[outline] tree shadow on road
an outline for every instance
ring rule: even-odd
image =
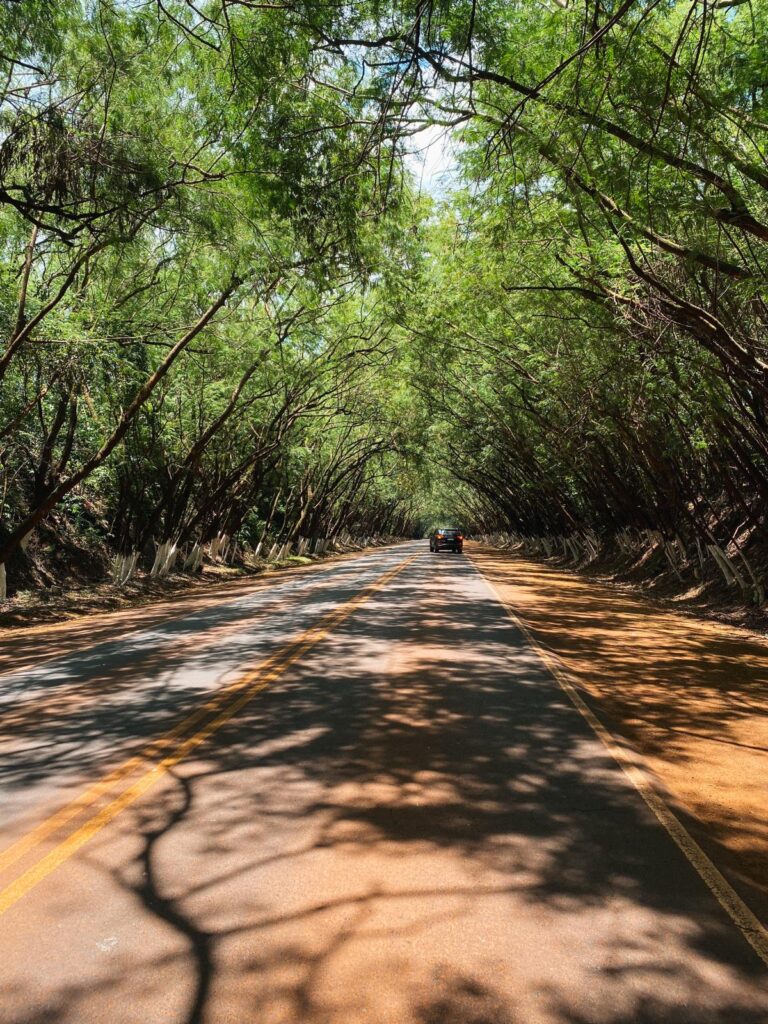
[[[87,1024],[109,1004],[111,1022],[317,1024],[529,1024],[763,1024],[768,1010],[762,966],[500,609],[481,585],[473,590],[471,610],[463,602],[474,572],[463,559],[426,559],[377,595],[300,664],[249,703],[192,762],[180,764],[162,788],[119,818],[112,831],[126,842],[140,834],[141,847],[114,864],[108,835],[81,855],[84,867],[131,901],[152,954],[134,939],[116,964],[85,984],[75,979],[41,1010],[29,992],[28,1013],[14,1024]],[[157,1007],[173,991],[180,1008],[160,1019]]]
[[[765,799],[765,780],[768,761],[768,706],[765,697],[768,680],[768,646],[758,638],[656,608],[642,598],[499,551],[482,550],[479,563],[505,592],[540,642],[563,659],[588,703],[640,752],[651,757],[657,773],[682,806],[694,811],[685,822],[750,903],[768,918],[768,803]]]

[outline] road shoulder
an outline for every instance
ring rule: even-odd
[[[643,600],[505,552],[472,545],[470,558],[536,642],[561,668],[585,702],[623,745],[636,752],[696,841],[763,923],[768,919],[768,725],[764,688],[768,675],[768,646],[759,636],[655,609]]]

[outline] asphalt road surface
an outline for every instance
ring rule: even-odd
[[[429,555],[423,541],[366,554],[172,611],[134,629],[94,622],[92,638],[40,631],[19,668],[0,675],[0,1020],[14,1024],[670,1024],[766,1024],[768,1013],[766,966],[671,839],[466,555]]]

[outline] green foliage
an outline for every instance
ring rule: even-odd
[[[546,532],[645,526],[680,535],[731,535],[739,524],[763,527],[768,485],[768,364],[765,250],[768,234],[764,60],[768,33],[765,5],[572,4],[455,0],[345,5],[121,4],[6,4],[0,16],[5,89],[0,98],[0,444],[3,562],[33,529],[55,527],[57,517],[107,532],[114,547],[150,551],[154,539],[196,540],[238,531],[243,539],[409,531],[449,517],[468,525]],[[405,157],[424,127],[452,128],[460,169],[445,201],[416,194]]]

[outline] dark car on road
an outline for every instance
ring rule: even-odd
[[[437,553],[442,550],[448,550],[457,553],[462,553],[463,549],[463,536],[460,530],[453,528],[438,528],[429,537],[430,552]]]

